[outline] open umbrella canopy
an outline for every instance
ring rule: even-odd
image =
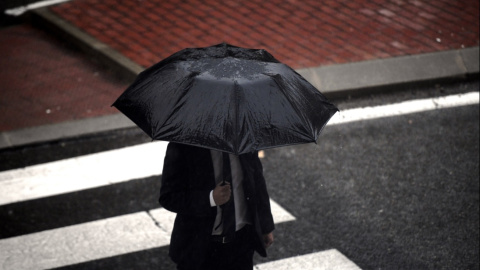
[[[236,155],[262,149],[304,143],[316,142],[319,135],[325,125],[338,110],[314,87],[287,65],[281,63],[265,50],[249,49],[237,47],[223,43],[218,45],[204,48],[187,48],[176,53],[140,73],[136,79],[115,102],[113,105],[128,117],[153,139],[183,143],[232,153]]]

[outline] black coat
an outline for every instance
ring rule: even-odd
[[[167,210],[177,213],[171,238],[170,249],[170,256],[174,262],[189,260],[194,265],[200,265],[207,255],[206,253],[211,242],[210,239],[216,216],[217,207],[210,207],[209,194],[215,187],[214,169],[210,150],[197,147],[174,143],[170,143],[167,149],[163,171],[159,202]],[[260,235],[271,233],[274,229],[274,224],[271,212],[269,198],[263,173],[263,169],[257,152],[239,155],[244,175],[243,183],[245,196],[257,236],[254,240],[255,244],[255,249],[262,257],[267,255]]]

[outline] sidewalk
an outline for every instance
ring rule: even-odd
[[[278,59],[294,68],[327,96],[339,96],[366,91],[372,88],[386,90],[386,86],[479,75],[479,1],[394,1],[390,0],[362,1],[262,1],[258,0],[225,2],[205,1],[200,2],[171,0],[128,1],[121,4],[117,1],[77,0],[33,12],[33,24],[57,36],[64,42],[73,43],[91,57],[107,66],[126,80],[119,80],[86,59],[85,54],[59,50],[58,41],[38,29],[28,26],[18,26],[0,29],[0,65],[10,67],[0,72],[1,94],[0,104],[3,112],[0,116],[0,149],[8,147],[130,126],[130,122],[109,106],[140,71],[184,47],[202,47],[224,42],[239,46],[266,49]],[[44,45],[20,46],[29,42],[18,42],[19,36],[44,41],[28,43]],[[39,51],[50,50],[67,57],[46,57]],[[25,80],[25,72],[17,72],[28,67],[32,76]],[[77,78],[87,78],[79,88]],[[7,51],[10,57],[3,58]]]

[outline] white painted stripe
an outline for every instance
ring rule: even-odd
[[[334,249],[324,251],[305,255],[288,258],[284,259],[261,264],[255,266],[255,270],[290,270],[294,269],[311,270],[360,270],[360,268],[337,250]]]
[[[167,142],[154,142],[90,155],[27,167],[20,169],[0,172],[0,205],[61,194],[85,189],[98,187],[110,184],[162,174],[163,161],[166,150]],[[352,109],[339,112],[330,120],[329,125],[333,125],[378,118],[395,116],[437,109],[476,104],[479,104],[479,92],[470,93],[437,98],[417,100],[381,106]]]
[[[148,249],[169,245],[174,222],[175,214],[162,208],[158,208],[147,212],[140,212],[81,224],[15,237],[0,240],[0,268],[6,270],[39,269],[53,268],[105,258]],[[296,219],[290,214],[273,201],[271,201],[275,223],[290,221]]]
[[[14,8],[5,10],[5,14],[15,16],[19,16],[26,12],[26,11],[35,9],[48,6],[57,4],[70,1],[72,0],[44,0],[46,1],[42,1],[26,5],[27,6],[21,6]]]
[[[149,211],[151,216],[155,221],[157,225],[165,231],[171,234],[173,227],[174,221],[176,214],[168,211],[163,208],[160,208]],[[296,218],[283,208],[274,201],[270,199],[271,209],[272,213],[275,224],[292,221],[294,221]]]
[[[49,269],[128,253],[168,245],[170,238],[169,233],[158,228],[146,212],[138,213],[115,217],[87,223],[70,226],[17,237],[0,240],[0,268],[6,270],[39,269]]]
[[[163,164],[167,143],[159,141],[88,155],[8,171],[0,172],[0,205],[5,204],[34,199],[102,186],[125,181],[153,176],[162,174]]]
[[[271,209],[273,217],[275,223],[280,223],[284,222],[293,221],[295,220],[295,217],[289,213],[289,212],[284,209],[278,204],[275,201],[271,200],[270,201]]]
[[[329,121],[328,125],[342,124],[351,122],[403,115],[421,112],[454,107],[469,105],[479,104],[479,92],[473,92],[469,93],[435,98],[407,101],[399,103],[372,107],[368,107],[345,110],[338,113]]]

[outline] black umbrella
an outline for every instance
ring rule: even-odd
[[[113,105],[128,117],[153,139],[169,141],[198,146],[232,153],[236,155],[262,149],[304,143],[316,142],[321,131],[329,120],[338,110],[314,87],[287,65],[281,63],[265,50],[249,49],[237,47],[223,43],[218,45],[204,48],[187,48],[176,53],[140,73],[136,79],[116,101]]]

